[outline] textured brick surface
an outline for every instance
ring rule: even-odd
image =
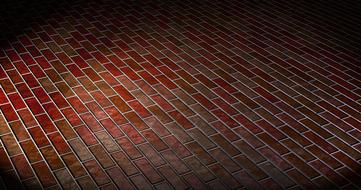
[[[0,4],[1,19],[0,74],[0,185],[9,189],[96,189],[249,189],[361,189],[361,62],[359,13],[361,9],[358,1],[327,2],[281,1],[148,1],[143,1],[45,2],[19,1]]]

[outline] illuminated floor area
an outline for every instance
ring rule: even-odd
[[[361,95],[360,4],[354,1],[342,1],[332,4],[318,2],[277,0],[271,1],[232,0],[224,1],[105,1],[57,2],[51,0],[36,4],[30,0],[0,7],[6,21],[1,21],[3,38],[0,44],[0,189],[129,189],[268,189],[361,189]]]

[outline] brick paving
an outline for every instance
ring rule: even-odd
[[[84,1],[74,2],[49,0],[41,3],[17,1],[16,7],[10,2],[0,8],[5,19],[1,20],[0,73],[0,188],[15,189],[192,189],[361,189],[361,45],[360,3],[356,1],[342,1],[326,4],[321,1],[253,1],[247,0],[209,1]]]

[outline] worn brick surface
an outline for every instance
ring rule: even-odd
[[[182,189],[361,189],[361,30],[360,21],[361,4],[357,1],[265,1],[237,0],[165,1],[43,1],[24,0],[0,3],[0,189]]]

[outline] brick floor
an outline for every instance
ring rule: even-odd
[[[31,0],[2,3],[1,7],[0,86],[0,188],[17,189],[96,189],[236,189],[361,189],[361,48],[360,3],[356,1],[322,2],[274,0],[266,1],[235,0],[221,1],[103,1],[46,1],[39,3]]]

